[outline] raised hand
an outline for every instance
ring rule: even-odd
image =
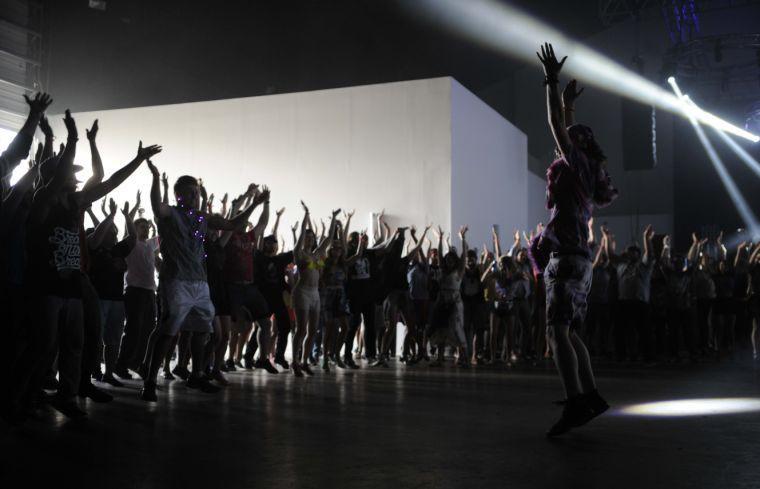
[[[106,205],[107,201],[106,198],[103,198],[101,202],[101,211],[104,216],[107,216],[108,214],[106,211]]]
[[[259,193],[254,197],[254,203],[257,205],[263,202],[268,202],[270,197],[270,192],[267,186],[263,186],[260,192],[258,192],[258,186],[256,191]]]
[[[139,190],[137,190],[136,195],[136,202],[135,207],[138,208],[140,207],[141,201],[141,191]]]
[[[695,244],[699,242],[700,241],[696,233],[694,231],[692,234],[692,242]]]
[[[645,228],[643,236],[644,236],[644,239],[648,241],[652,239],[655,233],[651,224]]]
[[[148,167],[155,178],[159,176],[159,171],[157,168],[149,158],[147,162]],[[166,175],[164,172],[163,177],[164,183],[167,187],[168,185],[168,180],[166,179]],[[138,193],[139,195],[139,190]]]
[[[301,200],[300,203],[305,213],[307,214],[311,213],[309,211],[309,209],[306,204],[305,204],[303,200]]]
[[[162,147],[157,145],[152,145],[144,148],[142,145],[142,141],[140,141],[137,152],[137,158],[143,160],[147,160],[154,156],[162,151]]]
[[[130,206],[128,201],[126,201],[125,200],[123,209],[121,210],[122,214],[126,217],[128,217],[130,213]]]
[[[47,93],[37,92],[32,100],[24,93],[24,98],[26,102],[30,107],[30,111],[34,113],[44,113],[53,100]]]
[[[558,61],[553,49],[553,47],[550,43],[546,43],[541,46],[541,53],[536,53],[543,67],[546,78],[554,79],[557,78],[567,58],[567,55],[560,61]]]
[[[670,248],[671,246],[671,237],[670,235],[666,235],[663,239],[663,247],[666,248]]]
[[[254,183],[250,183],[248,187],[245,194],[247,195],[256,196],[259,190],[259,185]]]
[[[459,234],[460,239],[464,240],[466,236],[467,230],[468,232],[468,228],[465,224],[465,226],[460,227]],[[519,234],[518,232],[517,238],[519,241]]]
[[[168,188],[169,183],[167,174],[164,171],[161,177],[162,184],[165,189]],[[151,163],[149,159],[148,161],[149,165],[153,166],[152,165],[152,161]]]
[[[228,197],[229,199],[228,193],[225,193],[222,198],[221,201],[222,204],[226,206],[226,205],[228,202]]]
[[[298,221],[294,221],[296,222],[291,226],[291,231],[295,234],[298,227],[299,222]]]
[[[98,131],[99,127],[98,126],[98,119],[95,119],[94,123],[90,129],[86,129],[86,136],[89,141],[94,142],[96,138]]]
[[[582,88],[579,91],[577,88],[577,81],[574,79],[567,84],[562,93],[562,98],[563,106],[572,106],[582,93],[586,89]]]
[[[339,208],[332,211],[332,218],[334,219],[340,214],[341,210],[340,208]]]
[[[109,208],[110,212],[109,215],[113,217],[116,213],[118,209],[118,207],[116,203],[112,197],[110,200],[109,198]]]
[[[718,246],[722,246],[723,242],[722,244],[724,234],[723,231],[721,231],[718,236],[716,241],[718,245]]]
[[[43,115],[40,119],[39,125],[40,129],[45,136],[46,137],[51,137],[53,136],[53,132],[52,128],[49,123],[48,118]]]
[[[68,133],[68,137],[74,139],[78,138],[78,133],[75,121],[71,115],[70,110],[66,108],[65,115],[63,120]]]
[[[287,209],[284,207],[276,211],[276,215],[277,217],[281,217],[285,211]]]

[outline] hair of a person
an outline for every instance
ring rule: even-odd
[[[148,225],[150,224],[148,220],[145,218],[138,218],[134,220],[134,224],[137,225],[143,224]]]
[[[178,178],[175,183],[173,187],[175,194],[180,192],[182,189],[193,186],[199,186],[198,180],[194,177],[187,175],[183,175]]]
[[[460,265],[460,261],[461,259],[457,253],[453,251],[448,251],[444,256],[440,263],[440,265],[444,274],[450,273],[458,269]],[[451,269],[448,267],[448,263],[449,257],[453,257],[455,261]]]

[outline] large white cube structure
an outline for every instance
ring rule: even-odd
[[[385,209],[391,223],[422,227],[427,223],[441,224],[444,229],[456,231],[461,224],[469,224],[472,245],[479,246],[488,239],[491,224],[523,229],[528,223],[527,174],[527,137],[451,77],[438,78],[297,93],[74,114],[82,136],[77,153],[77,163],[89,168],[89,148],[84,137],[85,128],[97,117],[101,126],[98,140],[107,175],[134,157],[138,142],[163,145],[164,151],[153,160],[160,170],[168,173],[171,181],[184,174],[202,177],[207,189],[219,198],[224,192],[241,193],[250,182],[268,184],[272,191],[272,209],[288,207],[279,234],[288,235],[287,225],[302,218],[299,199],[311,206],[313,217],[327,217],[333,208],[356,209],[354,229],[369,228],[371,213]],[[137,188],[143,189],[144,205],[150,215],[147,192],[151,181],[148,168],[142,168],[115,193],[119,200],[132,199]],[[63,127],[58,117],[56,132],[63,139]]]

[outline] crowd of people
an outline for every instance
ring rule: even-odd
[[[0,370],[6,379],[0,414],[11,423],[21,423],[45,403],[71,418],[85,417],[83,398],[108,403],[123,384],[139,377],[143,383],[140,399],[156,402],[159,373],[166,380],[184,379],[188,388],[211,394],[228,385],[228,372],[255,369],[268,375],[289,373],[300,378],[335,369],[386,368],[401,344],[398,360],[408,366],[439,366],[450,360],[460,367],[534,365],[552,357],[551,338],[547,341],[546,286],[536,263],[538,238],[547,234],[541,224],[527,232],[514,231],[514,239],[505,246],[494,228],[492,242],[471,248],[464,225],[453,242],[441,227],[391,229],[381,212],[371,233],[351,230],[352,212],[333,211],[327,224],[314,217],[303,201],[301,218],[290,228],[291,245],[279,235],[284,209],[277,210],[270,226],[270,189],[252,183],[244,193],[228,202],[227,193],[217,203],[198,177],[180,176],[173,185],[174,206],[170,204],[169,180],[152,161],[162,147],[138,144],[135,158],[106,179],[97,145],[98,121],[85,132],[92,156],[92,176],[80,187],[75,175],[83,168],[74,164],[80,130],[68,110],[65,114],[66,141],[55,149],[54,134],[44,114],[51,101],[46,93],[27,98],[30,111],[26,122],[0,159],[3,197],[0,209],[3,319],[5,327]],[[750,338],[754,359],[758,359],[757,295],[760,291],[760,244],[742,243],[730,254],[719,236],[711,241],[695,237],[686,255],[672,250],[670,236],[656,236],[650,225],[643,233],[640,244],[618,249],[615,237],[605,226],[595,227],[591,220],[586,231],[593,260],[587,319],[575,329],[595,357],[649,363],[691,361],[722,356],[733,358],[740,344]],[[150,219],[141,206],[141,194],[120,208],[108,195],[144,165],[151,172]],[[43,137],[23,176],[11,186],[10,173],[28,157],[38,127]],[[563,94],[564,107],[571,108],[579,93],[573,84]],[[124,222],[121,238],[114,219],[120,214]]]

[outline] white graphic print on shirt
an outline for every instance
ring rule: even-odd
[[[58,271],[69,270],[78,270],[80,267],[80,251],[79,234],[76,232],[72,232],[64,228],[55,227],[53,235],[49,237],[49,242],[56,246],[53,252],[53,264]]]

